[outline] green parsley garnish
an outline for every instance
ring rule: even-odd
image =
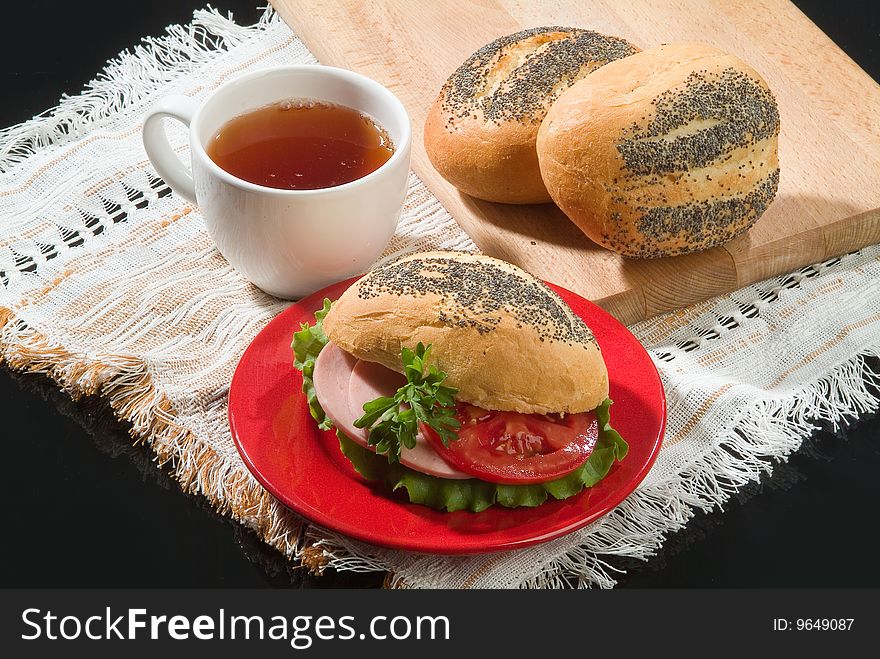
[[[385,454],[389,463],[398,462],[402,447],[414,448],[418,431],[418,422],[424,423],[437,433],[445,445],[457,438],[456,430],[461,426],[455,415],[454,396],[458,390],[442,384],[448,375],[432,364],[427,364],[432,346],[425,346],[420,342],[414,351],[404,347],[401,354],[407,384],[399,388],[393,397],[380,397],[363,405],[365,414],[353,423],[357,428],[370,428],[368,443],[376,447],[376,453]]]

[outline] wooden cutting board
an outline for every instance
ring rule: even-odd
[[[411,114],[414,131],[413,168],[483,252],[512,262],[540,277],[562,285],[598,303],[627,324],[686,305],[880,241],[880,87],[794,6],[785,0],[627,0],[483,0],[468,2],[461,0],[272,0],[272,4],[321,63],[353,69],[379,81],[397,93]],[[540,24],[582,27],[626,38],[643,49],[676,40],[702,40],[742,57],[763,75],[777,96],[781,114],[780,157],[781,176],[777,198],[749,233],[722,247],[697,254],[654,260],[627,259],[594,245],[553,205],[512,206],[479,201],[459,193],[434,171],[422,145],[422,129],[429,107],[447,76],[478,47],[500,36]]]

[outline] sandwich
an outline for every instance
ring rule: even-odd
[[[293,336],[294,366],[302,372],[304,390],[312,416],[324,431],[335,427],[342,452],[362,476],[413,502],[444,511],[467,510],[479,512],[495,504],[508,507],[537,506],[550,499],[566,499],[599,482],[627,452],[627,444],[610,425],[607,370],[593,333],[553,290],[516,266],[487,256],[448,252],[429,252],[412,255],[375,269],[352,284],[333,304],[326,299],[313,324],[304,323]]]

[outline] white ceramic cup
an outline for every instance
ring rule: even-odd
[[[411,122],[400,100],[384,86],[364,76],[347,70],[317,65],[283,66],[250,73],[226,82],[200,103],[186,96],[166,96],[148,113],[142,130],[145,149],[157,172],[179,195],[199,205],[211,236],[223,256],[252,283],[276,297],[299,298],[338,280],[367,271],[393,236],[407,189],[411,146]],[[391,158],[378,169],[359,179],[334,187],[310,190],[284,190],[262,186],[237,178],[216,165],[205,152],[206,144],[228,120],[247,112],[286,99],[313,99],[352,107],[372,117],[387,131],[396,147]],[[187,169],[168,143],[162,122],[167,116],[189,125],[191,170]]]

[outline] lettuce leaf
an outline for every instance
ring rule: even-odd
[[[311,326],[307,323],[301,323],[300,331],[293,334],[291,347],[294,352],[294,366],[302,372],[303,378],[302,390],[306,396],[311,414],[322,430],[328,430],[332,427],[332,423],[326,416],[318,401],[313,382],[313,376],[315,360],[328,341],[322,326],[322,321],[330,309],[331,301],[325,297],[322,309],[315,312],[316,323]]]
[[[543,504],[549,497],[563,499],[576,495],[586,487],[593,486],[605,477],[615,462],[623,459],[628,451],[627,442],[610,426],[610,399],[606,399],[595,411],[599,426],[599,436],[592,454],[582,466],[562,478],[540,484],[526,485],[508,485],[491,483],[474,478],[458,480],[440,478],[415,471],[397,462],[391,464],[383,457],[359,445],[337,429],[336,433],[343,453],[365,480],[381,484],[390,491],[404,493],[411,502],[450,512],[461,510],[479,512],[495,504],[507,507],[533,507]],[[301,324],[301,330],[294,333],[291,346],[295,356],[294,366],[303,373],[303,391],[307,398],[311,414],[323,430],[331,429],[332,424],[326,417],[317,399],[312,380],[315,360],[328,341],[322,327],[322,322],[330,308],[330,301],[325,299],[322,309],[316,312],[315,325]]]

